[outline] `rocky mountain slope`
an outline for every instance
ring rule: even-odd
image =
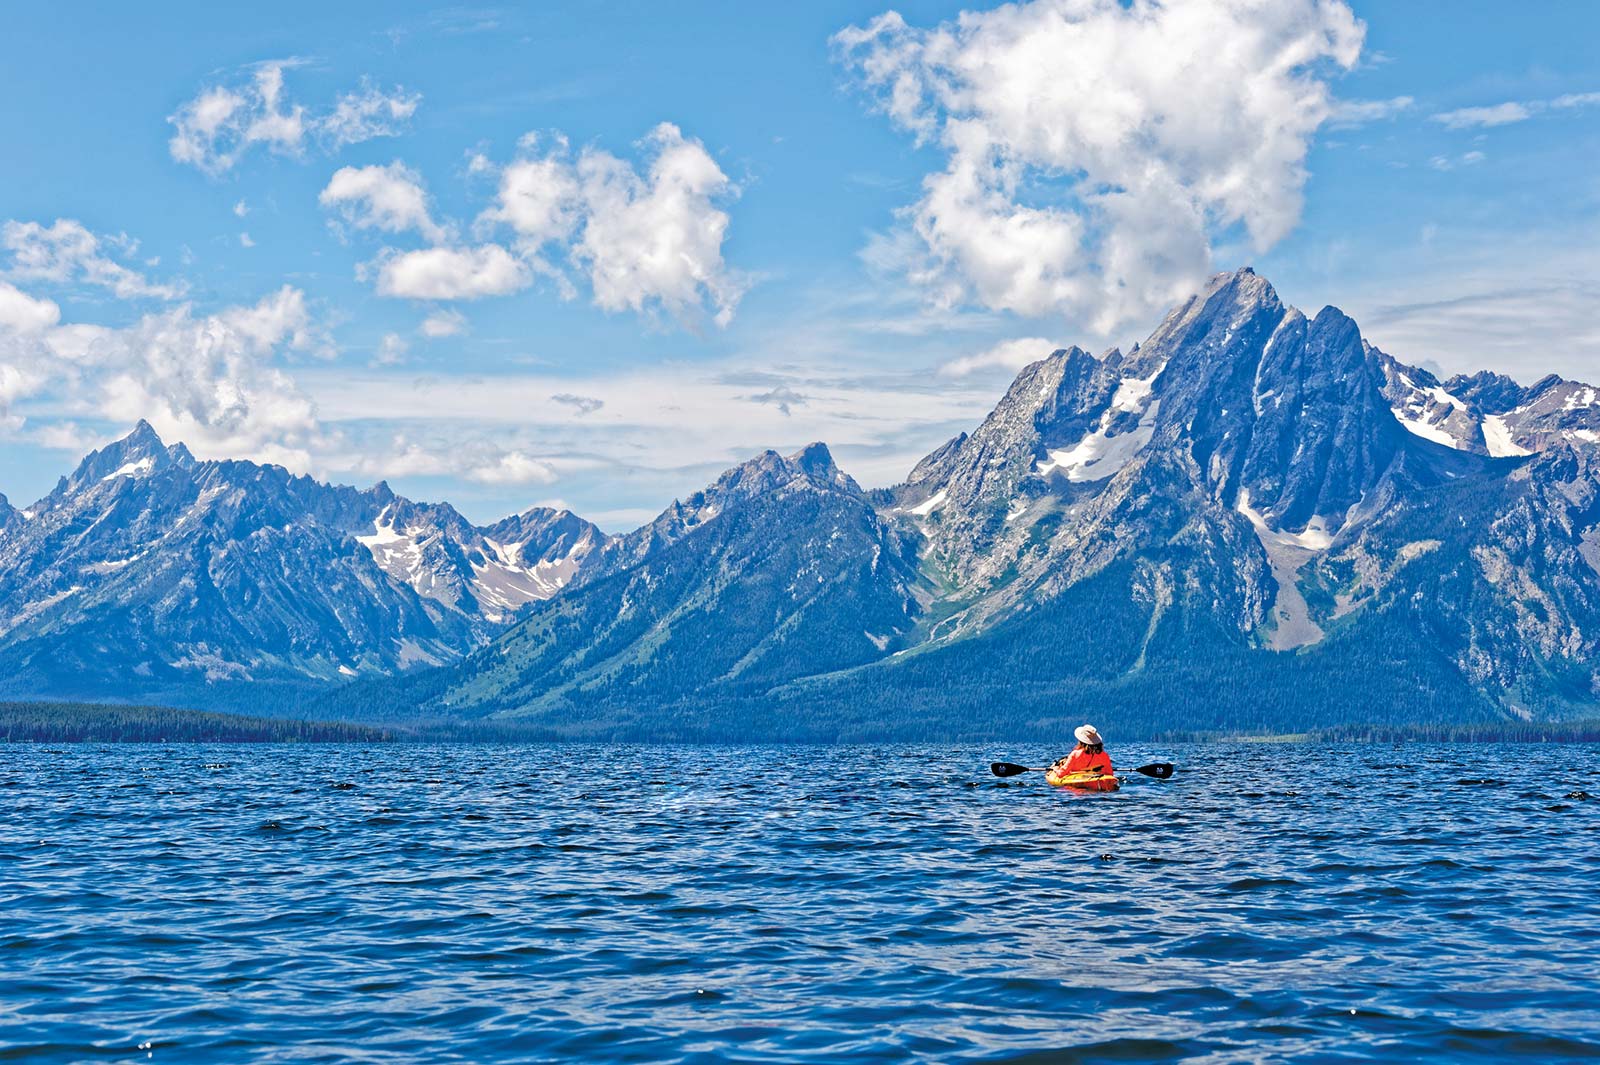
[[[0,509],[0,689],[8,696],[165,699],[191,705],[228,705],[235,697],[256,703],[275,686],[290,692],[455,660],[495,636],[528,606],[557,592],[606,541],[597,528],[566,512],[533,510],[482,529],[474,527],[448,506],[412,503],[381,484],[365,491],[322,484],[275,467],[243,462],[200,462],[180,444],[168,446],[143,422],[129,436],[88,456],[53,492],[26,510]]]
[[[798,677],[866,664],[902,647],[921,608],[914,589],[917,579],[916,541],[879,516],[855,482],[839,470],[825,446],[816,443],[790,457],[767,452],[725,474],[716,483],[631,535],[610,541],[572,589],[535,610],[526,622],[452,672],[458,679],[436,700],[441,709],[475,715],[513,705],[522,714],[553,712],[597,695],[622,708],[686,699],[711,700],[735,692],[757,693]]]
[[[986,421],[926,456],[902,486],[874,493],[875,515],[846,487],[820,538],[815,513],[795,522],[769,512],[783,490],[759,460],[606,549],[610,560],[484,651],[408,700],[428,713],[522,719],[563,735],[866,737],[1049,728],[1083,713],[1130,728],[1297,728],[1345,723],[1372,713],[1388,721],[1571,717],[1600,712],[1600,464],[1592,436],[1600,408],[1590,387],[1549,378],[1528,389],[1489,374],[1440,381],[1371,347],[1350,318],[1330,307],[1311,317],[1283,304],[1266,280],[1246,270],[1216,278],[1130,353],[1061,350],[1024,369]],[[787,615],[764,598],[746,614],[744,596],[825,557],[841,590],[827,654],[809,636],[783,641]],[[758,671],[732,668],[754,637],[720,641],[754,616],[769,618]],[[703,606],[726,619],[683,631],[671,619]],[[727,561],[726,542],[748,530],[765,549]]]

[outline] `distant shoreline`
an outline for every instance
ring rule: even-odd
[[[165,707],[63,702],[0,702],[0,743],[168,743],[191,742],[268,743],[390,742],[394,738],[390,730],[356,724],[259,717]]]
[[[244,715],[158,706],[70,702],[11,702],[0,702],[0,743],[522,743],[533,742],[678,744],[724,746],[763,745],[846,745],[865,742],[946,742],[1008,744],[1051,742],[1052,737],[930,737],[843,739],[745,736],[721,739],[695,736],[561,735],[546,727],[518,725],[515,721],[390,722],[383,726],[349,722]],[[1336,744],[1341,743],[1600,743],[1600,719],[1568,722],[1502,722],[1393,726],[1351,725],[1289,733],[1207,733],[1178,730],[1152,735],[1127,734],[1118,738],[1124,743]]]

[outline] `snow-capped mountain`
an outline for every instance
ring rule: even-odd
[[[902,485],[865,496],[828,461],[818,477],[771,453],[741,467],[639,531],[605,546],[606,561],[431,689],[402,697],[427,713],[520,716],[556,733],[845,737],[1030,729],[1080,716],[1138,727],[1301,728],[1371,717],[1405,721],[1568,716],[1600,711],[1600,449],[1592,441],[1593,389],[1549,378],[1528,389],[1491,374],[1440,381],[1371,347],[1350,318],[1332,307],[1310,316],[1283,304],[1265,279],[1248,270],[1217,277],[1129,353],[1062,349],[1025,368],[984,422],[927,455]],[[785,577],[822,569],[828,625],[809,630]],[[796,515],[782,502],[798,483],[833,506]]]
[[[1524,456],[1563,443],[1600,443],[1600,389],[1549,375],[1526,389],[1502,375],[1487,372],[1453,377],[1442,383],[1425,370],[1407,367],[1374,350],[1386,375],[1385,395],[1402,425],[1416,435],[1456,449],[1498,457]]]
[[[1440,379],[1374,348],[1339,309],[1302,314],[1249,269],[1216,277],[1130,351],[1057,350],[1022,370],[987,419],[928,454],[899,486],[864,493],[821,444],[752,458],[634,532],[610,539],[568,513],[535,511],[476,528],[448,506],[412,503],[387,490],[335,488],[257,464],[198,462],[145,427],[89,458],[46,499],[20,512],[0,499],[0,668],[13,694],[142,696],[316,685],[373,677],[329,694],[319,716],[496,717],[531,723],[552,735],[841,739],[1055,731],[1088,718],[1109,729],[1303,729],[1320,725],[1559,718],[1600,714],[1600,389],[1551,377],[1528,387],[1494,373]]]
[[[857,484],[838,469],[825,445],[814,444],[787,458],[770,451],[726,473],[711,487],[671,506],[646,527],[606,544],[599,559],[564,594],[536,607],[525,623],[453,671],[454,682],[436,701],[451,712],[477,715],[510,702],[528,714],[550,710],[559,718],[570,703],[598,696],[618,711],[678,699],[713,699],[767,688],[803,676],[860,666],[900,647],[918,612],[916,543],[878,515]]]
[[[366,491],[328,485],[253,462],[199,462],[180,444],[166,446],[145,422],[124,439],[91,454],[45,498],[23,511],[0,507],[0,689],[7,695],[167,698],[193,704],[221,704],[234,696],[218,690],[239,684],[303,686],[450,662],[487,641],[531,602],[554,595],[606,539],[595,527],[568,513],[538,509],[476,529],[447,505],[414,504],[380,484]]]

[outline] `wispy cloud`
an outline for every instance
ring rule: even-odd
[[[1410,111],[1416,106],[1412,96],[1398,96],[1384,100],[1339,100],[1334,102],[1329,119],[1329,127],[1335,129],[1350,129],[1373,123],[1392,119]]]
[[[1470,107],[1437,113],[1431,116],[1432,120],[1452,129],[1490,128],[1524,122],[1537,116],[1600,105],[1600,92],[1562,95],[1551,99],[1525,101],[1509,101],[1493,105]]]
[[[141,273],[117,261],[112,255],[117,252],[130,257],[137,253],[137,243],[125,235],[105,236],[94,233],[74,219],[58,219],[49,227],[37,222],[7,221],[0,229],[0,241],[12,257],[8,274],[15,278],[67,283],[79,283],[103,288],[119,299],[143,299],[175,300],[183,296],[187,288],[181,283],[159,283],[150,281]]]
[[[348,144],[400,133],[420,103],[420,95],[397,88],[387,93],[364,81],[359,90],[341,95],[329,110],[317,113],[291,101],[285,87],[285,72],[306,64],[293,58],[255,63],[230,79],[206,87],[167,118],[174,129],[168,145],[171,158],[216,177],[232,169],[248,151],[258,146],[281,155],[303,158],[308,142],[315,142],[331,153]]]
[[[998,370],[1014,373],[1023,367],[1046,357],[1060,346],[1040,337],[1024,337],[1003,341],[985,350],[973,354],[961,356],[942,364],[937,371],[944,377],[961,377],[985,370]]]

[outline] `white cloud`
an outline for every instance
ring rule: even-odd
[[[422,335],[431,339],[436,339],[459,335],[467,330],[467,319],[455,310],[439,310],[427,316],[420,325],[419,330]]]
[[[373,360],[373,364],[377,366],[393,366],[403,362],[409,350],[409,344],[401,335],[390,333],[383,336]]]
[[[1339,100],[1334,103],[1329,119],[1331,128],[1353,128],[1375,122],[1391,119],[1412,109],[1416,103],[1412,96],[1399,96],[1384,100]]]
[[[708,303],[718,324],[727,325],[742,293],[740,284],[726,269],[721,252],[729,219],[713,202],[733,190],[728,179],[699,141],[684,138],[677,126],[661,122],[642,143],[653,153],[647,172],[641,177],[630,165],[604,151],[585,151],[576,165],[585,209],[584,231],[572,254],[588,271],[595,303],[604,309],[643,311],[658,307],[680,318]]]
[[[1532,117],[1533,111],[1526,105],[1514,101],[1492,106],[1463,108],[1433,115],[1431,119],[1453,129],[1483,127],[1487,128],[1522,122]]]
[[[513,245],[532,271],[554,277],[563,297],[576,295],[570,276],[556,261],[562,256],[589,281],[594,304],[608,311],[664,312],[685,321],[706,310],[720,326],[730,321],[743,290],[743,283],[726,265],[722,252],[730,217],[718,204],[738,191],[700,142],[684,136],[677,126],[662,122],[639,144],[649,155],[642,172],[629,162],[598,148],[587,148],[573,160],[567,140],[557,133],[542,152],[540,138],[531,134],[522,139],[523,155],[500,170],[495,204],[477,218],[480,233],[502,225],[514,232]],[[493,170],[492,164],[474,159],[475,170]]]
[[[983,351],[959,357],[941,365],[938,369],[939,375],[949,377],[960,377],[984,370],[996,369],[1014,373],[1023,367],[1046,357],[1061,346],[1043,338],[1037,337],[1023,337],[1000,342]]]
[[[1456,159],[1445,155],[1433,156],[1428,163],[1433,169],[1448,172],[1459,166],[1471,166],[1482,162],[1488,157],[1481,151],[1474,150],[1465,153]]]
[[[1494,105],[1463,108],[1434,114],[1431,119],[1453,129],[1490,128],[1523,122],[1554,110],[1569,110],[1600,105],[1600,92],[1565,94],[1549,100],[1510,101]]]
[[[301,471],[311,468],[313,451],[327,448],[329,439],[318,422],[314,406],[287,373],[272,364],[283,352],[313,350],[319,340],[301,291],[287,286],[253,305],[229,307],[210,315],[196,316],[187,305],[144,316],[126,327],[115,328],[85,323],[55,324],[52,308],[33,308],[34,328],[31,333],[0,331],[0,400],[10,406],[23,399],[48,399],[57,410],[126,425],[145,417],[168,440],[182,440],[203,456],[253,458],[279,462]],[[14,302],[0,289],[0,305]]]
[[[59,307],[53,301],[31,297],[6,282],[0,281],[0,328],[17,333],[39,333],[56,325],[60,317]]]
[[[431,242],[438,243],[449,239],[448,231],[433,221],[428,204],[428,198],[418,174],[397,161],[385,166],[345,167],[337,170],[319,196],[319,201],[324,208],[338,208],[346,222],[358,229],[374,229],[391,233],[400,233],[414,229]]]
[[[403,425],[409,439],[430,436],[428,449],[446,462],[482,467],[474,442],[489,437],[503,450],[533,456],[563,477],[579,471],[585,494],[603,481],[606,495],[660,506],[701,486],[723,468],[746,460],[767,446],[790,451],[812,440],[826,440],[862,483],[887,484],[901,480],[921,456],[962,428],[971,429],[992,407],[998,395],[993,381],[937,379],[923,368],[883,371],[858,364],[780,368],[748,353],[726,363],[664,366],[572,376],[534,373],[438,378],[332,366],[309,368],[299,376],[326,420],[354,435],[375,424]],[[378,461],[390,442],[380,438],[360,451]],[[787,415],[779,404],[791,396]]]
[[[566,243],[579,224],[581,204],[578,180],[570,160],[566,138],[556,135],[550,151],[542,155],[517,159],[500,170],[496,206],[480,215],[479,226],[507,225],[516,233],[516,245],[525,255],[537,256],[548,242]],[[531,135],[523,139],[523,148],[530,149],[537,147],[537,138]],[[473,165],[492,170],[492,164],[478,156]]]
[[[240,246],[247,249],[255,247],[255,242],[248,232],[241,232],[239,235]]]
[[[303,156],[308,138],[315,134],[330,151],[375,137],[396,135],[416,110],[421,97],[398,89],[387,95],[364,82],[361,91],[342,95],[328,113],[311,115],[304,106],[288,102],[284,86],[284,72],[302,64],[293,59],[263,62],[248,68],[249,77],[234,85],[214,85],[206,88],[167,118],[174,129],[168,148],[173,160],[193,166],[215,177],[230,170],[255,144],[287,156]]]
[[[553,462],[517,449],[508,449],[485,439],[442,440],[425,433],[431,439],[419,440],[400,432],[387,441],[375,441],[374,446],[362,453],[347,452],[338,456],[329,456],[336,468],[364,477],[454,477],[484,485],[503,487],[552,483],[558,475]]]
[[[548,484],[556,479],[555,473],[549,464],[517,451],[511,451],[503,454],[492,460],[465,470],[465,475],[468,479],[481,484],[497,485]]]
[[[394,92],[387,94],[364,82],[360,91],[341,95],[332,112],[319,121],[319,129],[335,148],[384,136],[394,136],[403,131],[404,124],[412,118],[420,102],[420,94],[408,94],[397,87]]]
[[[241,199],[235,203],[232,209],[235,216],[242,219],[250,212],[245,200]]]
[[[109,243],[130,256],[137,246],[127,237],[101,238],[74,219],[59,219],[48,228],[37,222],[7,221],[0,231],[0,240],[12,256],[11,275],[18,278],[90,284],[108,289],[119,299],[155,298],[166,300],[176,299],[184,293],[183,285],[151,283],[140,273],[115,261],[106,251]]]
[[[499,245],[486,244],[474,247],[455,248],[439,247],[400,253],[389,250],[377,263],[377,292],[384,296],[423,300],[467,300],[509,294],[530,284],[530,271],[526,264]]]
[[[1325,75],[1356,64],[1365,29],[1341,0],[1201,0],[1165,6],[1149,0],[1035,0],[962,16],[933,30],[913,29],[894,11],[835,35],[834,45],[894,122],[946,154],[946,167],[925,177],[922,198],[903,215],[920,244],[918,256],[903,264],[910,277],[944,306],[967,302],[1028,315],[1063,313],[1088,320],[1097,333],[1166,305],[1190,291],[1212,268],[1212,241],[1240,226],[1258,251],[1272,247],[1300,218],[1309,139],[1337,111]]]

